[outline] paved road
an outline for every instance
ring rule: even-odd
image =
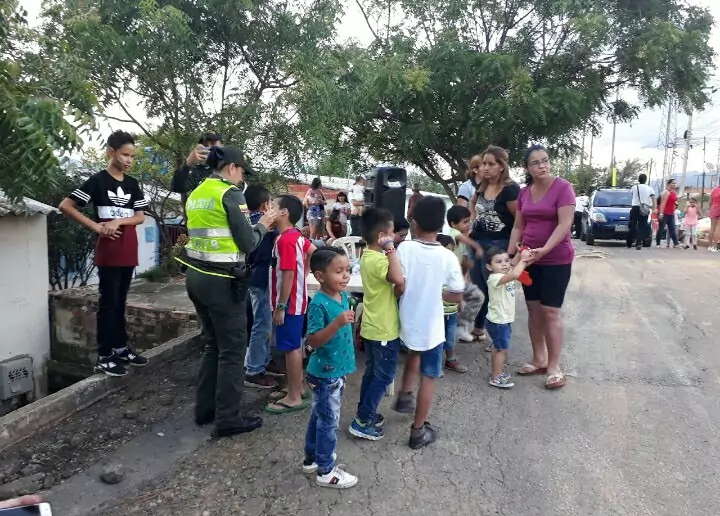
[[[572,376],[566,389],[551,393],[542,388],[544,378],[516,379],[515,390],[497,391],[487,385],[488,358],[479,346],[461,346],[459,352],[471,369],[466,376],[449,373],[440,382],[431,420],[442,430],[442,439],[419,453],[406,447],[410,419],[392,412],[386,399],[382,409],[388,420],[386,439],[376,443],[352,439],[346,432],[358,396],[359,374],[350,379],[346,394],[338,452],[342,463],[361,478],[357,487],[343,492],[318,488],[299,471],[307,414],[269,418],[260,432],[228,440],[185,446],[183,456],[161,476],[155,469],[144,475],[155,477],[135,492],[122,494],[125,501],[101,514],[206,515],[426,515],[640,515],[719,514],[720,483],[718,479],[720,410],[720,350],[720,256],[705,252],[656,249],[638,251],[612,246],[589,248],[580,243],[565,312],[566,329],[565,370]],[[511,360],[516,367],[528,358],[529,344],[524,328],[526,314],[520,303]],[[185,418],[181,420],[177,432],[197,436]],[[147,438],[147,451],[155,445]]]

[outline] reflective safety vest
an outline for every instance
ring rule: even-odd
[[[244,255],[240,252],[232,237],[227,214],[222,201],[224,194],[234,186],[218,178],[208,177],[192,192],[186,203],[187,225],[189,241],[185,247],[186,254],[190,258],[206,262],[221,264],[235,264],[244,259]]]

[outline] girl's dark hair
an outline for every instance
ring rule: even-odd
[[[313,179],[311,185],[309,186],[313,189],[317,189],[321,187],[322,183],[321,184],[321,179],[318,177],[317,177]]]
[[[336,209],[333,209],[330,214],[329,216],[329,220],[332,221],[338,220],[340,215],[340,211]]]
[[[524,153],[523,164],[526,172],[525,175],[525,184],[529,186],[533,183],[533,179],[528,170],[529,157],[533,152],[538,151],[543,151],[547,152],[547,149],[543,145],[535,144],[528,147]]]
[[[343,191],[341,191],[337,193],[336,198],[336,202],[338,198],[342,196],[343,198],[344,196],[346,203],[348,199],[348,198],[346,193]]]
[[[311,256],[310,261],[310,266],[311,272],[324,272],[332,261],[338,256],[346,256],[345,252],[342,248],[330,246],[321,246],[316,249]]]

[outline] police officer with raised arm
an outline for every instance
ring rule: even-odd
[[[244,196],[238,185],[244,182],[245,176],[253,174],[248,157],[236,146],[212,147],[206,160],[214,172],[195,188],[186,202],[187,224],[189,241],[178,260],[187,266],[186,288],[200,318],[206,343],[201,361],[196,397],[195,418],[197,424],[202,425],[215,422],[217,437],[223,437],[252,431],[262,426],[262,419],[241,414],[244,380],[244,366],[247,338],[246,299],[249,271],[245,264],[245,255],[256,247],[273,223],[276,214],[271,210],[266,212],[256,225],[251,226]]]

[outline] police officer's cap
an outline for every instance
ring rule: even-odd
[[[212,147],[208,159],[208,163],[213,169],[220,170],[227,165],[232,163],[243,168],[246,174],[251,175],[255,175],[255,171],[252,166],[249,156],[243,151],[237,147],[233,146],[226,146],[222,147]]]

